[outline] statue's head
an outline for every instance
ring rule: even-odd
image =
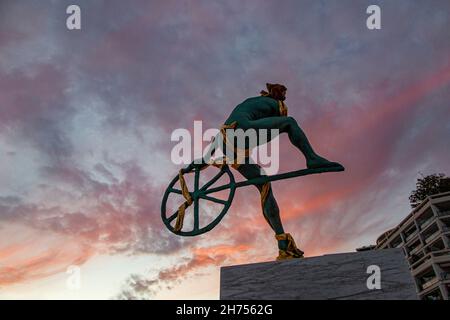
[[[286,95],[287,89],[284,85],[280,84],[276,84],[266,83],[266,85],[269,95],[274,98],[274,99],[283,101],[286,99]]]

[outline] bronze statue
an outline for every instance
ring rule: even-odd
[[[344,167],[340,163],[330,161],[320,156],[314,151],[305,134],[294,118],[287,116],[287,107],[285,103],[287,89],[284,85],[266,83],[267,91],[261,91],[261,96],[250,98],[236,106],[222,127],[223,143],[222,147],[226,147],[228,143],[224,129],[240,129],[244,130],[253,129],[257,130],[264,129],[278,129],[280,133],[287,133],[292,144],[302,152],[306,160],[306,169],[269,176],[261,174],[261,168],[257,163],[252,163],[247,153],[245,153],[245,161],[231,165],[248,180],[236,183],[227,163],[218,164],[209,162],[207,158],[199,164],[193,163],[186,168],[182,169],[169,185],[164,196],[162,206],[162,219],[169,230],[179,235],[192,236],[207,232],[217,225],[227,212],[233,198],[235,189],[243,186],[252,185],[256,186],[260,192],[263,215],[274,232],[278,242],[279,254],[276,260],[280,260],[303,257],[304,252],[297,248],[294,240],[290,234],[285,232],[279,214],[279,209],[271,188],[270,181],[283,179],[310,174],[337,171],[343,171]],[[199,211],[198,204],[200,200],[212,201],[223,205],[224,207],[216,219],[206,226],[199,227]],[[168,216],[166,212],[166,204],[168,195],[172,193],[183,195],[185,200],[175,213]],[[215,165],[220,169],[219,173],[210,181],[200,188],[198,180],[200,171],[209,165]],[[194,226],[192,231],[182,231],[185,209],[194,203]],[[195,172],[194,192],[190,192],[185,185],[183,174]],[[227,189],[231,190],[227,200],[223,200],[212,197],[212,193]],[[212,184],[225,174],[229,175],[229,183],[215,188],[210,188]],[[181,184],[181,189],[173,188],[177,181]],[[176,219],[176,223],[172,227],[172,222]],[[213,154],[214,150],[209,153]]]

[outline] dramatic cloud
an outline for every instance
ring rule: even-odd
[[[121,292],[116,298],[125,300],[146,299],[151,299],[162,289],[170,289],[175,285],[179,283],[194,272],[206,267],[223,265],[224,263],[228,264],[241,262],[250,247],[245,245],[240,245],[226,246],[222,245],[212,247],[192,249],[192,256],[184,259],[185,261],[174,266],[163,269],[153,278],[149,278],[141,275],[133,274],[127,280]]]

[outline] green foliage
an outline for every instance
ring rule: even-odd
[[[417,207],[426,197],[431,195],[450,191],[450,178],[445,176],[442,172],[438,174],[432,174],[424,177],[418,178],[416,184],[416,190],[412,191],[410,197],[409,195],[409,200],[412,208]]]

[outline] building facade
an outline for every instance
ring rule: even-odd
[[[414,278],[416,284],[416,288],[419,298],[425,300],[449,300],[450,284],[450,192],[446,192],[430,196],[417,207],[396,227],[384,233],[377,239],[377,243],[374,249],[397,248],[402,248],[409,264],[410,270]]]

